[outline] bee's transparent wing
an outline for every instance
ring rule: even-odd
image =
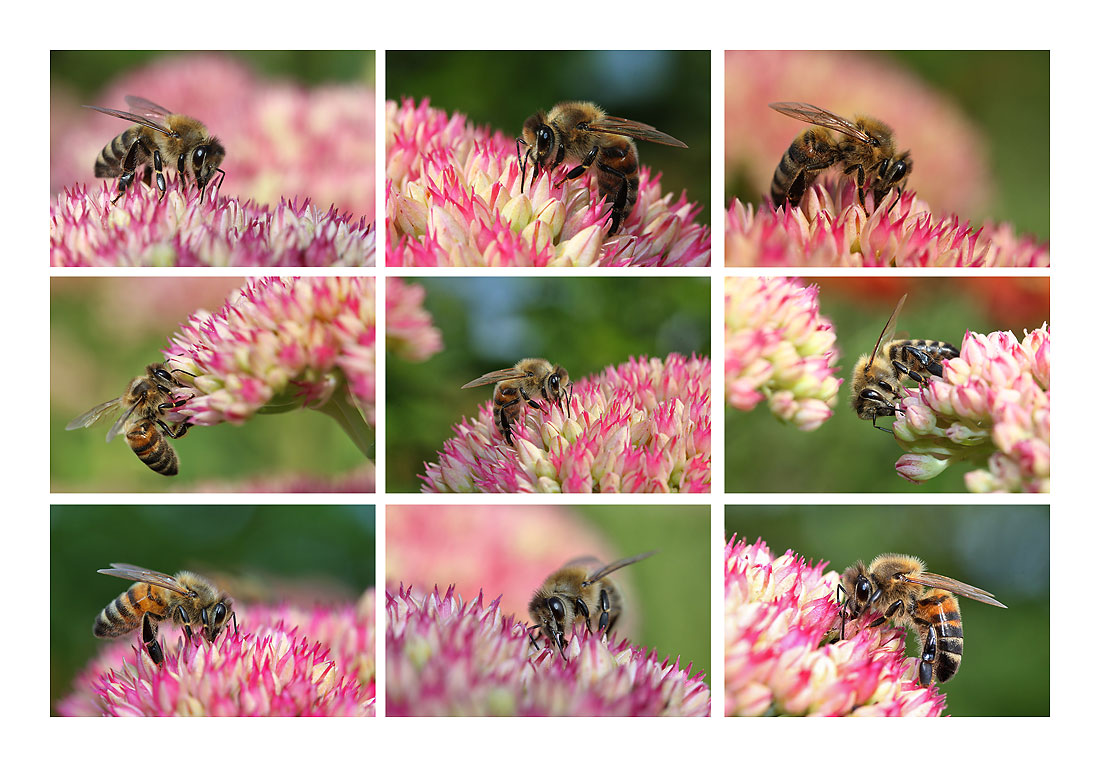
[[[110,442],[124,430],[129,422],[132,415],[136,409],[141,403],[140,399],[132,405],[126,412],[119,416],[110,429],[107,434],[106,441]]]
[[[123,399],[119,397],[100,404],[96,406],[74,419],[65,427],[66,431],[70,431],[91,426],[98,421],[105,415],[111,413],[120,407]]]
[[[487,373],[462,386],[463,389],[475,387],[488,384],[493,384],[502,381],[526,377],[528,374],[518,368],[512,367],[513,368],[503,369]]]
[[[877,356],[882,346],[892,340],[895,334],[898,317],[907,297],[907,293],[901,297],[892,314],[883,329],[872,353],[871,358],[873,361]]]
[[[586,578],[586,583],[592,583],[599,580],[613,572],[626,566],[637,562],[658,553],[657,549],[629,558],[619,560],[604,566]]]
[[[142,97],[131,95],[127,95],[125,99],[127,103],[135,113],[142,115],[152,120],[162,120],[172,114],[172,110],[163,107]]]
[[[90,105],[82,105],[85,107],[106,114],[143,125],[157,131],[173,137],[178,135],[165,125],[144,116],[119,110],[109,108]]]
[[[121,563],[111,563],[111,568],[98,570],[97,572],[133,581],[149,583],[187,596],[191,591],[181,584],[175,577],[159,572],[129,564]]]
[[[606,116],[602,119],[587,123],[586,130],[593,132],[614,134],[680,148],[688,148],[686,144],[675,138],[649,125],[628,119],[611,116]]]
[[[873,143],[874,139],[868,134],[850,121],[829,111],[810,104],[799,102],[776,102],[769,104],[769,107],[783,114],[805,122],[834,130],[865,143]]]
[[[928,572],[923,572],[918,575],[906,576],[906,580],[915,583],[933,588],[943,589],[957,595],[995,606],[1007,608],[1007,606],[999,602],[991,593],[948,577]]]

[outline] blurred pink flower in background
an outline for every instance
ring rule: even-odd
[[[183,490],[204,493],[222,492],[235,493],[372,493],[376,491],[375,465],[371,460],[363,459],[363,465],[345,474],[333,477],[319,477],[302,474],[289,474],[252,478],[239,482],[204,481],[191,488],[183,488]]]
[[[425,465],[424,492],[708,492],[710,488],[710,359],[670,354],[665,360],[640,358],[575,382],[568,418],[563,404],[539,410],[528,406],[513,426],[513,446],[506,445],[493,422],[491,401],[482,405],[474,422],[464,418],[439,453],[439,463]]]
[[[482,588],[499,595],[501,611],[526,617],[530,595],[550,573],[577,556],[591,555],[606,563],[621,557],[591,523],[568,507],[524,506],[519,514],[514,506],[457,506],[388,506],[386,521],[386,569],[388,585],[395,588],[399,581],[426,594],[437,584],[453,585],[459,593],[476,593]],[[629,591],[630,568],[616,575],[616,585]],[[629,610],[617,625],[619,633],[630,635]]]
[[[274,205],[284,198],[310,198],[323,210],[332,206],[356,219],[374,220],[375,104],[373,84],[339,84],[305,87],[288,80],[263,78],[228,53],[201,53],[162,56],[118,78],[88,103],[128,111],[124,96],[134,94],[201,121],[227,148],[224,185],[219,194]],[[78,107],[81,98],[60,90],[51,93],[51,192],[55,195],[81,184],[96,188],[101,182],[93,176],[94,161],[104,146],[133,123]],[[364,54],[365,67],[371,54]]]
[[[775,209],[769,204],[746,204],[734,198],[726,215],[725,265],[730,266],[866,266],[957,267],[1050,266],[1049,245],[1014,235],[1011,225],[988,222],[979,229],[951,214],[937,218],[925,201],[912,192],[886,197],[887,203],[874,208],[873,194],[867,196],[869,216],[858,202],[854,180],[836,176],[809,188],[798,207]]]
[[[375,257],[375,229],[364,217],[355,220],[331,207],[325,211],[305,201],[283,199],[271,206],[224,195],[221,189],[208,189],[205,201],[198,203],[199,191],[191,181],[181,190],[177,176],[166,178],[168,191],[162,201],[156,188],[136,185],[113,205],[113,186],[101,181],[87,190],[84,186],[63,190],[51,210],[51,266],[371,266]]]
[[[725,378],[727,402],[736,409],[749,411],[765,399],[776,417],[805,431],[815,430],[832,416],[841,380],[833,375],[837,358],[836,335],[831,322],[819,314],[818,285],[805,286],[793,278],[727,278],[725,282]]]
[[[443,349],[442,332],[432,324],[433,318],[423,305],[426,292],[422,285],[408,283],[400,278],[386,278],[386,338],[387,350],[407,360],[421,362]]]
[[[897,628],[869,628],[870,612],[857,623],[848,623],[852,633],[834,643],[828,642],[838,623],[839,609],[834,600],[839,574],[824,571],[825,562],[812,565],[790,551],[775,558],[761,540],[751,546],[734,535],[725,548],[725,670],[726,716],[797,715],[838,716],[938,716],[945,708],[945,698],[932,687],[922,688],[914,681],[915,659],[905,657],[905,633]]]
[[[986,335],[967,332],[958,358],[944,361],[942,379],[932,378],[927,385],[909,391],[901,406],[904,412],[894,422],[894,436],[907,452],[895,463],[899,475],[917,484],[937,476],[954,462],[967,461],[983,467],[966,474],[965,481],[970,492],[1050,492],[1050,333],[1045,324],[1019,341],[1011,331],[1001,331]]]
[[[483,595],[467,603],[451,588],[442,596],[437,589],[423,597],[402,587],[386,596],[386,711],[389,716],[551,716],[709,716],[710,694],[701,674],[692,675],[690,667],[681,670],[678,661],[661,660],[657,652],[631,647],[627,642],[588,633],[575,633],[566,648],[567,662],[542,642],[539,649],[533,648],[525,624],[502,612],[497,599],[486,605]]]
[[[662,194],[657,178],[642,166],[637,203],[615,236],[607,237],[609,205],[601,201],[594,172],[556,188],[551,184],[563,181],[567,168],[541,174],[537,182],[520,193],[521,180],[514,136],[468,124],[464,116],[431,108],[426,99],[418,105],[411,100],[387,103],[386,147],[387,157],[387,265],[396,266],[697,266],[710,264],[710,239],[708,227],[693,222],[700,209],[682,195]]]
[[[780,101],[805,101],[849,119],[862,115],[878,118],[893,129],[899,150],[911,149],[915,168],[909,184],[938,215],[957,210],[967,216],[983,215],[987,207],[991,176],[985,141],[978,128],[967,118],[962,108],[884,54],[863,52],[795,51],[725,51],[725,161],[727,177],[739,173],[758,193],[745,201],[757,205],[767,195],[775,168],[794,139],[811,126],[769,109],[768,103]]]
[[[51,155],[51,264],[58,266],[270,266],[373,266],[375,254],[374,207],[374,91],[366,85],[336,85],[307,88],[285,81],[260,79],[244,64],[225,54],[168,55],[120,78],[93,101],[98,105],[127,111],[125,96],[132,93],[199,120],[226,146],[225,177],[200,207],[193,182],[180,191],[174,168],[167,174],[169,193],[161,203],[155,190],[138,183],[113,207],[115,181],[95,179],[92,167],[101,149],[133,123],[78,107],[77,96],[61,91],[52,92]]]
[[[375,597],[370,589],[357,604],[338,607],[236,606],[240,634],[228,627],[212,645],[197,639],[187,647],[178,628],[163,621],[160,632],[166,660],[160,667],[154,664],[132,635],[109,643],[77,678],[74,693],[57,706],[65,716],[373,716],[375,695]]]

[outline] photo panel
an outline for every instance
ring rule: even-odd
[[[420,278],[404,277],[387,280],[387,492],[581,492],[704,493],[710,490],[710,279],[703,277],[552,277]]]
[[[575,51],[484,50],[480,51],[386,51],[387,136],[386,265],[397,266],[704,266],[710,265],[710,51]]]
[[[328,505],[266,506],[189,506],[140,503],[133,505],[53,505],[50,520],[50,701],[53,716],[375,716],[375,506]]]
[[[1050,492],[1050,281],[1047,277],[871,278],[726,277],[725,284],[726,492],[1039,492]]]
[[[710,508],[705,506],[527,505],[397,506],[386,509],[386,716],[708,716],[710,712]]]
[[[103,51],[53,50],[50,59],[50,108],[51,266],[253,266],[266,267],[371,266],[375,264],[375,56],[373,51]]]
[[[1050,507],[1045,505],[822,505],[725,507],[725,699],[727,716],[793,715],[924,716],[1049,716],[1051,711]]]
[[[51,353],[56,374],[51,377],[51,491],[62,492],[374,492],[375,435],[375,280],[371,277],[126,277],[54,277],[51,281]]]

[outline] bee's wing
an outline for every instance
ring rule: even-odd
[[[106,414],[111,413],[120,407],[123,399],[119,397],[100,404],[96,406],[74,419],[65,427],[66,431],[70,431],[91,426]]]
[[[586,578],[586,582],[591,583],[599,580],[613,572],[626,566],[637,562],[658,553],[658,550],[653,550],[636,556],[619,560],[604,566]]]
[[[191,594],[190,590],[185,587],[174,577],[160,572],[124,563],[111,563],[111,568],[98,570],[97,572],[133,581],[149,583],[184,595]]]
[[[170,136],[176,136],[177,134],[165,125],[161,123],[144,116],[132,113],[114,109],[90,105],[83,105],[87,108],[95,110],[109,115],[140,124]]]
[[[773,109],[783,114],[808,123],[828,128],[849,136],[865,143],[873,143],[874,139],[852,122],[829,111],[806,103],[798,102],[776,102],[768,105]]]
[[[142,115],[152,120],[163,120],[174,112],[147,99],[132,95],[127,95],[125,99],[128,105],[133,109],[135,113]]]
[[[605,117],[587,124],[587,130],[593,132],[615,134],[680,148],[688,148],[686,144],[675,138],[649,125],[628,119],[610,116]]]
[[[905,576],[908,581],[929,587],[943,589],[957,595],[995,606],[1007,608],[1007,606],[998,601],[991,593],[948,577],[928,572],[924,572],[917,575]]]
[[[111,427],[107,434],[106,441],[110,442],[123,431],[137,407],[141,404],[141,400],[137,400],[125,413],[121,414]]]
[[[898,317],[907,297],[907,293],[901,297],[892,314],[883,329],[876,344],[871,356],[872,360],[876,358],[883,345],[893,339],[896,327]]]
[[[474,380],[469,382],[461,387],[465,389],[512,379],[523,378],[527,376],[525,372],[517,368],[513,367],[507,369],[503,369],[487,373]]]

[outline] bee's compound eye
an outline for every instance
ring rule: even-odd
[[[224,603],[218,603],[214,609],[214,619],[216,624],[219,624],[225,620],[227,613]]]
[[[549,379],[549,383],[552,388],[557,389],[560,384],[560,376],[556,374],[552,374]]]
[[[540,149],[549,146],[553,139],[553,134],[549,127],[544,125],[539,128],[537,135],[537,141]]]
[[[871,587],[870,583],[866,577],[860,576],[856,584],[856,597],[858,601],[865,602],[869,600],[871,595]]]
[[[205,146],[200,146],[194,150],[192,157],[193,162],[195,166],[201,165],[205,158],[207,150]]]
[[[552,597],[547,600],[547,605],[554,617],[559,623],[564,622],[565,616],[564,604],[562,602],[559,597]]]

